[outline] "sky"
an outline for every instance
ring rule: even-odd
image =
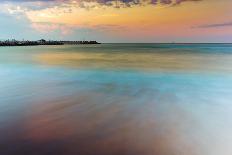
[[[21,39],[37,40],[42,38],[56,40],[96,40],[100,42],[116,42],[120,43],[129,42],[179,42],[232,42],[232,0],[115,0],[28,0],[1,0],[0,9],[0,39],[14,39],[23,40]]]

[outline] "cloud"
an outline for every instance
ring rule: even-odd
[[[26,8],[32,10],[41,10],[54,7],[70,7],[70,6],[74,7],[78,7],[90,9],[94,7],[93,5],[88,5],[93,3],[100,6],[105,6],[118,8],[129,7],[137,5],[158,5],[156,4],[165,5],[169,5],[173,6],[178,5],[184,2],[191,1],[202,1],[200,0],[5,0],[2,2],[7,3],[18,3],[18,5],[22,5]]]
[[[31,27],[37,31],[43,33],[48,33],[56,31],[58,31],[63,35],[68,35],[72,33],[75,28],[75,27],[69,25],[63,24],[48,23],[44,22],[33,22],[35,23],[31,23]]]
[[[193,27],[194,28],[217,28],[224,27],[228,27],[232,26],[232,21],[228,22],[220,23],[209,24],[201,25]]]
[[[105,8],[111,7],[112,8],[125,8],[137,6],[151,5],[156,6],[156,5],[173,6],[180,5],[185,2],[194,2],[200,0],[2,0],[0,7],[0,13],[3,12],[15,18],[11,19],[17,19],[17,23],[23,23],[22,28],[26,30],[19,32],[29,31],[28,36],[32,34],[37,34],[33,36],[44,36],[48,38],[54,36],[68,37],[69,36],[75,38],[88,35],[86,33],[96,34],[100,38],[101,35],[114,35],[123,36],[122,32],[128,32],[130,25],[138,23],[132,20],[132,24],[128,25],[120,23],[121,21],[114,22],[115,14],[110,13],[105,15],[105,17],[100,17]],[[10,26],[5,26],[8,32],[7,35],[10,36],[10,29],[18,29],[14,26],[18,24],[12,24],[12,27],[8,28]],[[101,7],[103,8],[101,14],[98,14],[95,8],[99,8]],[[93,11],[86,11],[91,9]],[[120,17],[117,17],[118,20]],[[113,17],[106,17],[111,16]]]
[[[71,35],[78,31],[95,32],[99,32],[99,33],[103,32],[112,33],[117,33],[123,30],[127,30],[126,27],[121,26],[117,25],[108,24],[90,25],[72,25],[55,23],[43,22],[32,22],[30,25],[32,26],[30,27],[40,33],[45,34],[50,34],[55,32],[61,34],[62,37],[66,36]]]

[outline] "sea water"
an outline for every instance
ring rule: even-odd
[[[0,154],[5,155],[17,154],[60,155],[206,155],[232,155],[232,149],[232,44],[103,44],[99,45],[36,46],[30,47],[0,47]]]

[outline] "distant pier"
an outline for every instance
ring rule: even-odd
[[[43,39],[36,41],[32,41],[26,40],[26,41],[10,40],[0,41],[0,46],[30,46],[47,45],[71,45],[88,44],[101,44],[96,41],[55,41],[51,40],[47,41]]]

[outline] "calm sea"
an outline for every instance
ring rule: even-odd
[[[232,155],[232,48],[232,44],[102,44],[100,45],[56,46],[12,47],[0,47],[0,155],[6,155],[144,155]]]

